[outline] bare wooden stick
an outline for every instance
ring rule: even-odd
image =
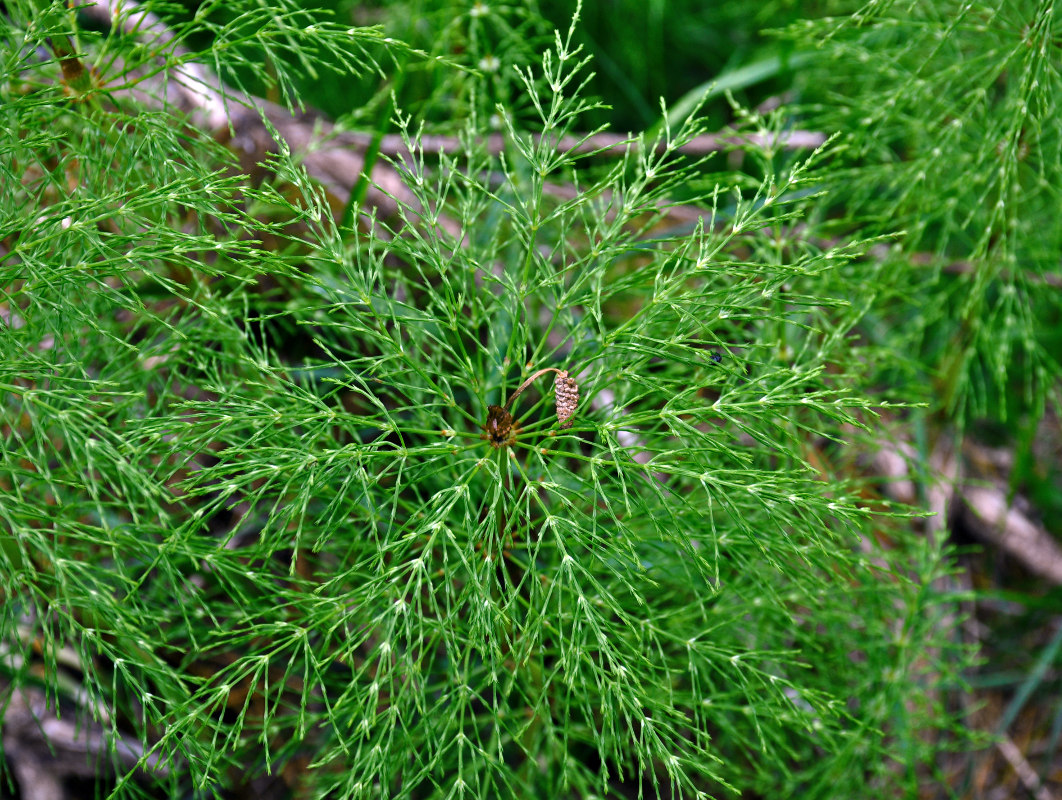
[[[223,128],[228,123],[232,102],[240,102],[238,93],[226,89],[218,78],[203,66],[192,61],[181,61],[169,70],[168,80],[162,83],[166,97],[182,110],[195,116],[200,124],[212,131]],[[117,27],[126,33],[153,39],[163,44],[173,42],[174,34],[156,14],[142,9],[134,0],[90,0],[79,4],[79,11],[99,23]],[[179,57],[189,55],[189,50],[177,45],[173,52]]]
[[[945,526],[956,503],[964,521],[975,535],[1021,563],[1028,571],[1056,585],[1062,585],[1062,549],[1049,532],[1008,501],[1006,487],[976,483],[964,475],[961,457],[938,445],[929,457],[929,484],[926,489],[929,508],[935,515],[928,524],[931,531],[939,531]],[[905,503],[916,503],[917,497],[907,462],[916,458],[913,447],[901,441],[897,444],[884,444],[875,461],[880,474],[893,479],[884,488],[894,498]],[[967,445],[963,449],[967,456],[973,445]]]
[[[1026,790],[1037,800],[1053,800],[1054,796],[1050,790],[1044,786],[1039,776],[1010,737],[1004,736],[996,743],[996,747],[1017,775]]]
[[[204,66],[185,59],[172,69],[163,95],[209,130],[216,132],[227,127],[239,127],[259,118],[256,109],[266,110],[270,121],[291,145],[292,124],[281,126],[283,114],[280,108],[261,99],[247,96],[226,86]],[[825,143],[826,135],[819,131],[793,130],[774,135],[722,132],[697,136],[675,149],[687,155],[701,155],[748,145],[778,147],[789,150],[813,149]],[[89,0],[79,7],[80,11],[100,23],[117,26],[127,33],[169,44],[175,36],[157,15],[141,9],[135,0]],[[614,155],[627,149],[636,141],[634,136],[605,132],[586,135],[576,134],[560,137],[553,144],[554,149],[582,154],[595,153]],[[306,140],[328,136],[331,147],[364,152],[373,138],[373,134],[335,131],[332,124],[319,118],[308,121],[285,115],[295,127],[306,128],[294,138]],[[458,151],[464,146],[458,137],[426,135],[417,140],[417,151],[433,154]],[[409,151],[401,135],[388,134],[379,141],[380,153],[399,157]],[[507,146],[505,135],[496,133],[486,136],[485,144],[489,152],[498,154]],[[177,44],[173,49],[177,56],[187,56],[189,51]],[[651,145],[659,152],[669,144],[661,140]],[[541,142],[541,135],[534,135],[534,141]]]
[[[717,133],[699,135],[675,149],[687,155],[703,155],[745,145],[779,147],[789,150],[813,149],[822,145],[827,137],[818,131],[793,130],[774,138],[760,134]],[[556,150],[583,154],[596,153],[610,156],[620,153],[636,142],[636,136],[605,132],[581,136],[577,134],[561,137],[553,144]],[[418,150],[428,153],[456,152],[466,146],[458,137],[426,135],[417,140]],[[407,153],[408,149],[402,137],[393,133],[381,137],[380,152],[391,156]],[[336,134],[336,141],[365,149],[373,138],[371,134],[354,132]],[[485,142],[488,152],[495,154],[503,152],[506,146],[506,136],[500,133],[487,135]],[[653,148],[658,152],[665,150],[668,143],[659,140]],[[537,134],[532,137],[537,142],[541,142],[541,136]]]

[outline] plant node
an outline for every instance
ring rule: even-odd
[[[483,427],[486,432],[483,436],[494,448],[499,449],[515,443],[520,426],[513,418],[507,409],[496,405],[489,405],[488,410],[488,417]]]

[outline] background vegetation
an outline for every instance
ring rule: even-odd
[[[46,1],[6,4],[0,82],[0,401],[0,688],[4,718],[1,796],[297,797],[982,796],[996,789],[1045,796],[1059,779],[1059,549],[1059,252],[1059,18],[1051,3],[764,3],[751,15],[742,3],[362,4],[313,9],[247,2],[70,8]],[[540,368],[568,371],[581,394],[570,428],[555,417],[551,373],[514,392]],[[593,133],[605,129],[633,136],[618,148]]]

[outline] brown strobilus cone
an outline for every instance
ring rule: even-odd
[[[555,398],[557,418],[562,428],[566,429],[572,427],[574,414],[579,400],[579,389],[574,379],[570,377],[567,371],[558,371],[555,376],[554,384],[555,388]]]

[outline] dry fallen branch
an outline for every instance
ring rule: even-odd
[[[98,775],[101,764],[113,763],[124,769],[134,768],[143,758],[144,752],[139,742],[125,737],[112,742],[101,726],[94,721],[74,718],[68,713],[59,717],[41,690],[34,687],[0,693],[0,703],[5,703],[2,715],[2,744],[4,756],[16,779],[23,800],[64,800],[68,795],[63,781],[70,778],[92,778]],[[153,755],[145,759],[149,768],[163,776],[167,771]]]
[[[184,48],[176,46],[173,51],[179,62],[169,70],[165,80],[160,79],[150,81],[152,92],[151,97],[144,97],[143,90],[133,88],[133,93],[153,106],[152,98],[164,97],[165,102],[194,117],[197,124],[207,130],[216,130],[225,126],[234,108],[233,103],[239,103],[238,94],[224,89],[217,78],[202,65],[188,60],[179,61],[190,53]],[[79,5],[79,11],[95,22],[109,26],[116,26],[125,33],[135,35],[142,40],[151,40],[164,46],[173,41],[174,35],[157,15],[141,9],[135,0],[112,0],[105,2],[88,1]]]
[[[1035,800],[1053,800],[1054,795],[1044,786],[1039,776],[1023,755],[1010,737],[1004,736],[996,744],[997,748],[1014,771],[1025,788]]]
[[[170,105],[188,115],[192,124],[226,141],[253,165],[277,147],[265,118],[292,151],[300,156],[308,173],[338,199],[345,201],[364,169],[364,154],[373,139],[373,134],[336,131],[332,123],[316,115],[294,116],[279,105],[232,90],[201,65],[191,60],[187,50],[176,44],[171,48],[177,62],[164,81],[162,75],[133,84],[129,90],[148,106]],[[167,45],[175,38],[159,17],[141,9],[134,0],[91,0],[80,7],[82,12],[101,24],[118,26],[126,33]],[[698,136],[678,148],[684,154],[695,156],[753,144],[788,149],[813,149],[825,143],[826,135],[815,131],[793,130],[774,137],[757,134],[716,133]],[[385,218],[396,216],[399,206],[419,206],[395,170],[385,163],[374,164],[366,204]],[[603,132],[585,136],[573,135],[560,138],[554,145],[558,150],[579,153],[622,154],[635,140],[630,136]],[[457,137],[426,135],[417,140],[417,150],[430,155],[456,151],[463,146]],[[410,152],[401,135],[384,135],[379,144],[381,154],[401,158]],[[500,153],[507,147],[504,134],[490,134],[484,142],[489,152]],[[667,145],[660,140],[653,145],[659,150]]]
[[[820,132],[795,130],[774,138],[759,134],[733,134],[719,133],[696,136],[676,149],[687,155],[705,155],[741,146],[778,147],[791,150],[813,149],[825,143],[827,137]],[[608,155],[620,154],[635,141],[635,136],[601,132],[583,136],[571,135],[560,138],[554,144],[555,150],[582,154],[590,153]],[[426,135],[417,140],[419,149],[426,153],[456,152],[465,146],[457,137]],[[381,137],[380,152],[389,155],[398,155],[408,151],[402,136],[392,134]],[[338,133],[335,141],[361,149],[366,148],[372,140],[372,134],[350,132]],[[485,143],[488,151],[495,154],[503,152],[506,146],[506,137],[499,132],[488,136]],[[655,149],[658,153],[666,148],[666,141],[655,142]],[[536,134],[533,138],[538,143],[542,138]]]
[[[967,486],[962,491],[964,522],[984,541],[993,545],[1018,561],[1030,572],[1056,585],[1062,585],[1062,549],[1049,533],[1008,502],[1005,491],[993,487]]]
[[[1032,521],[1020,508],[1009,502],[1005,480],[1001,478],[993,482],[975,481],[966,477],[972,460],[985,460],[982,452],[974,445],[966,445],[961,464],[943,445],[938,445],[927,460],[930,470],[926,492],[929,508],[935,515],[930,529],[940,529],[952,514],[960,514],[963,522],[980,538],[1016,560],[1031,573],[1056,585],[1062,585],[1062,548],[1046,529]],[[914,480],[907,465],[915,458],[915,452],[909,443],[901,442],[884,445],[875,458],[875,467],[880,474],[890,479],[885,490],[895,499],[908,505],[917,502]]]

